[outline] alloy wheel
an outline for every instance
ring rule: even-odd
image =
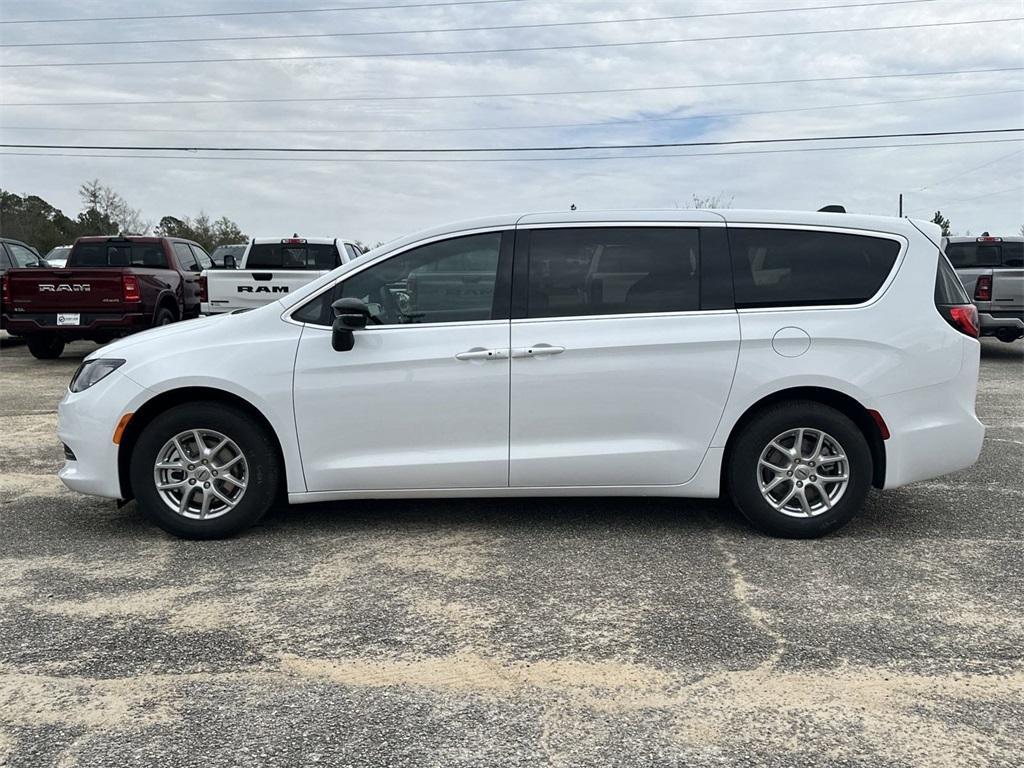
[[[845,451],[836,439],[824,431],[806,427],[786,430],[771,440],[761,453],[756,470],[759,489],[764,499],[773,509],[787,516],[803,518],[816,516],[828,512],[839,502],[849,485],[850,465]]]
[[[183,517],[195,520],[205,520],[219,517],[233,510],[245,494],[249,477],[248,465],[244,454],[234,441],[219,432],[205,429],[194,429],[179,433],[166,442],[157,454],[153,472],[156,488],[161,500],[170,510]]]

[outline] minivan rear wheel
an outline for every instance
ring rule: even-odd
[[[180,405],[160,414],[144,427],[132,451],[130,470],[131,484],[140,512],[161,528],[182,538],[213,539],[231,536],[256,523],[271,507],[278,495],[280,467],[274,444],[264,428],[241,410],[219,403],[201,402]]]
[[[862,507],[871,484],[872,458],[865,436],[849,417],[835,409],[814,401],[789,401],[770,406],[755,416],[735,439],[727,466],[729,492],[738,509],[754,526],[771,535],[790,538],[815,538],[844,526]]]

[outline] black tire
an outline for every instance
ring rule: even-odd
[[[55,359],[59,358],[65,347],[65,341],[59,337],[53,334],[31,334],[26,337],[26,343],[31,354],[38,359]]]
[[[1016,329],[1006,328],[1001,328],[996,331],[996,337],[1001,341],[1005,343],[1012,343],[1021,338]]]
[[[225,404],[210,402],[197,402],[177,406],[160,414],[144,427],[132,451],[130,466],[131,487],[139,508],[143,515],[167,532],[187,539],[218,539],[234,535],[258,522],[272,506],[278,497],[282,469],[274,441],[263,426],[241,410]],[[158,454],[173,437],[193,429],[213,431],[231,439],[243,453],[248,468],[245,488],[235,507],[220,516],[204,520],[188,518],[169,508],[157,490],[154,469]]]
[[[154,326],[156,327],[166,325],[175,322],[176,318],[175,314],[169,309],[165,307],[162,307],[157,310],[154,320]]]
[[[734,503],[747,520],[758,529],[772,536],[788,538],[817,538],[841,528],[860,511],[870,487],[873,470],[872,456],[864,435],[853,421],[838,410],[814,401],[785,401],[769,406],[755,416],[736,437],[729,454],[727,469],[728,490]],[[790,516],[772,506],[761,493],[761,471],[771,478],[772,472],[759,466],[762,453],[775,438],[790,430],[807,428],[824,432],[838,443],[847,458],[848,482],[842,494],[831,507],[810,516]],[[808,483],[806,493],[815,506],[824,504],[818,490]],[[778,496],[785,496],[797,483],[786,478],[779,486]],[[830,494],[839,484],[825,483],[824,488]],[[805,473],[814,471],[806,463],[796,468]],[[771,463],[782,462],[772,454]],[[804,455],[808,456],[814,450],[809,448]],[[807,439],[814,439],[813,432]],[[829,468],[826,472],[838,472]]]

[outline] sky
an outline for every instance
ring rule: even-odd
[[[693,207],[693,198],[717,196],[732,207],[811,210],[841,203],[851,212],[896,215],[901,192],[905,215],[927,219],[940,209],[958,233],[1018,234],[1024,222],[1024,133],[668,148],[423,154],[259,152],[258,147],[375,149],[482,148],[717,142],[848,135],[1024,128],[1024,0],[925,0],[881,3],[877,0],[648,0],[644,2],[513,0],[413,7],[442,0],[0,0],[0,144],[251,148],[236,152],[0,148],[0,186],[11,192],[39,195],[72,216],[79,211],[78,185],[98,177],[154,222],[163,216],[228,215],[248,234],[352,237],[371,244],[445,222],[506,212]],[[734,85],[742,82],[844,78],[821,82]],[[997,69],[1006,71],[911,77],[906,74]],[[100,21],[100,17],[173,15],[177,18]],[[123,62],[217,58],[223,61],[141,64]],[[762,35],[844,29],[862,31],[766,37]],[[552,50],[492,52],[496,49],[560,47]],[[183,38],[237,38],[186,43]],[[299,34],[286,39],[238,39]]]

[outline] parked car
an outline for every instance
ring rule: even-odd
[[[210,258],[213,263],[213,268],[220,269],[228,268],[232,269],[236,268],[238,261],[242,258],[247,246],[246,242],[239,244],[229,244],[217,246],[210,254]],[[226,257],[231,257],[226,264]]]
[[[48,266],[35,248],[21,241],[9,238],[0,238],[0,274],[12,268],[24,268],[29,267],[34,268]]]
[[[46,254],[45,259],[49,266],[56,268],[62,268],[66,266],[67,259],[72,247],[71,245],[58,246],[53,248]]]
[[[945,239],[945,251],[968,293],[973,299],[979,314],[981,336],[994,336],[1004,342],[1011,342],[1024,337],[1024,237],[995,237],[986,233],[980,237],[950,237]]]
[[[0,276],[6,273],[8,269],[17,268],[36,268],[48,266],[35,248],[21,241],[8,238],[0,238]],[[5,290],[0,300],[0,315],[2,315],[7,298]],[[8,335],[16,336],[19,334],[8,331]]]
[[[238,261],[230,254],[225,255],[225,271],[213,270],[203,273],[201,283],[203,314],[217,314],[261,306],[301,287],[361,254],[354,242],[330,238],[301,238],[296,234],[291,237],[251,239]]]
[[[255,310],[174,326],[117,342],[84,360],[59,407],[59,432],[68,459],[59,475],[70,489],[114,499],[135,498],[142,513],[170,532],[193,539],[227,536],[255,523],[284,492],[292,503],[359,498],[576,495],[714,497],[726,492],[752,524],[774,535],[816,537],[841,527],[860,509],[871,486],[889,489],[967,467],[980,455],[984,431],[974,412],[979,362],[977,313],[941,249],[938,227],[909,220],[844,214],[676,210],[658,212],[562,213],[499,217],[442,227],[393,242]]]
[[[38,359],[58,358],[67,342],[82,339],[104,342],[148,328],[199,315],[199,273],[210,266],[209,256],[196,243],[175,238],[143,237],[80,237],[73,246],[65,268],[12,269],[3,275],[3,310],[0,316],[0,326],[10,333],[25,336],[30,352]]]

